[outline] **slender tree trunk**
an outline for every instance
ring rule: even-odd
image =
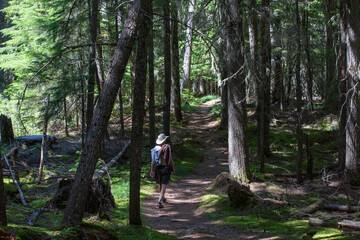
[[[337,85],[335,82],[336,58],[335,54],[335,50],[336,40],[334,35],[336,31],[335,27],[333,23],[333,18],[336,14],[336,1],[332,0],[324,0],[324,16],[325,22],[326,42],[326,46],[325,79],[325,92],[324,92],[326,104],[330,109],[334,109],[334,106],[336,106],[337,100]]]
[[[170,10],[169,1],[164,1],[163,5],[164,17],[164,88],[163,111],[163,133],[168,136],[170,135],[170,106],[171,98],[170,100],[171,94],[171,55],[170,50],[171,52],[170,45]]]
[[[3,162],[2,157],[0,152],[0,226],[7,226],[7,222],[6,207],[6,196],[4,187],[3,176],[3,171],[2,173],[3,166]]]
[[[99,101],[95,109],[93,121],[90,127],[86,141],[73,184],[64,214],[63,223],[72,222],[70,221],[81,222],[84,215],[85,205],[87,200],[91,182],[94,172],[96,164],[100,151],[100,144],[103,139],[105,132],[114,104],[120,85],[119,79],[122,79],[133,47],[136,35],[138,16],[140,12],[140,2],[145,1],[146,0],[135,0],[132,4],[126,21],[119,39],[112,59],[110,64],[103,91],[99,98]]]
[[[121,80],[120,87],[118,93],[119,104],[120,118],[120,137],[123,137],[125,134],[124,117],[123,104],[122,85],[122,81],[124,80]]]
[[[242,24],[242,8],[240,5],[243,3],[236,0],[227,0],[225,7],[228,11],[228,15],[226,24],[227,28],[227,53],[228,59],[227,64],[228,73],[231,77],[228,81],[228,131],[229,159],[229,171],[232,177],[238,181],[243,182],[247,182],[250,178],[248,145],[247,138],[247,123],[246,100],[246,89],[245,74],[242,70],[244,62],[242,50],[244,43]]]
[[[360,6],[358,0],[348,0],[345,5],[347,28],[347,68],[348,90],[348,98],[349,102],[348,113],[348,118],[346,128],[346,167],[347,179],[352,183],[359,184],[360,166],[360,132],[359,128],[360,122],[360,104],[359,93],[360,89],[359,85],[360,79],[359,73],[360,65],[360,21],[359,23],[360,15]]]
[[[65,133],[66,137],[69,137],[68,124],[67,111],[67,107],[66,98],[65,96],[63,101],[64,107],[64,123]]]
[[[298,113],[297,120],[296,134],[297,136],[298,153],[297,166],[297,183],[301,183],[303,182],[302,171],[303,151],[302,138],[302,126],[301,128],[302,122],[301,116],[302,98],[302,90],[301,86],[300,69],[300,62],[301,46],[300,21],[299,8],[299,4],[298,0],[296,0],[296,21],[297,29],[296,33],[297,41],[297,47],[298,47],[296,55],[296,97],[297,115]]]
[[[95,89],[96,71],[97,73],[96,66],[96,53],[95,46],[97,35],[98,4],[98,0],[91,0],[90,31],[90,42],[93,44],[90,46],[89,61],[89,77],[88,81],[87,110],[87,120],[86,118],[87,132],[88,132],[93,117],[94,105],[94,93]]]
[[[134,101],[132,107],[132,126],[131,149],[130,174],[130,193],[129,216],[129,223],[132,225],[141,225],[140,198],[141,165],[143,135],[143,131],[146,87],[147,59],[147,47],[148,35],[150,28],[150,23],[151,19],[149,17],[151,2],[147,0],[142,2],[141,9],[141,13],[139,16],[139,30],[137,44],[135,76]]]
[[[41,182],[42,182],[43,169],[44,163],[47,159],[48,154],[47,149],[47,131],[48,121],[49,117],[48,116],[49,108],[50,94],[48,94],[46,100],[46,105],[44,117],[44,122],[42,139],[41,150],[41,154],[39,170],[39,176],[38,181]]]
[[[275,16],[274,23],[274,31],[273,35],[275,51],[274,62],[275,60],[274,67],[274,86],[272,96],[272,102],[274,103],[279,102],[281,110],[283,110],[284,96],[284,88],[282,68],[282,44],[281,40],[282,32],[281,23],[281,19],[279,16]]]
[[[228,87],[227,80],[223,80],[227,78],[227,75],[226,52],[226,29],[222,26],[226,21],[227,14],[226,13],[226,8],[224,7],[220,7],[222,8],[219,8],[219,27],[221,31],[220,41],[218,49],[220,71],[221,97],[221,120],[219,128],[222,129],[227,129],[228,125]],[[221,0],[220,3],[222,6],[226,6],[224,0]]]
[[[172,89],[172,100],[174,108],[175,116],[175,118],[177,122],[182,122],[181,103],[180,83],[179,60],[178,27],[178,21],[177,23],[178,15],[177,2],[173,1],[171,5],[171,18],[173,19],[171,23],[171,43],[172,41],[171,48],[171,67]]]
[[[270,87],[271,75],[271,47],[270,24],[270,0],[262,0],[262,7],[264,12],[263,14],[265,18],[262,22],[263,25],[262,30],[263,30],[262,35],[264,35],[263,47],[263,51],[264,55],[263,56],[262,63],[265,68],[263,68],[263,74],[262,72],[264,83],[264,143],[263,147],[265,156],[271,156],[270,145],[270,132],[271,100],[271,91]]]
[[[191,88],[190,78],[191,68],[191,62],[192,48],[193,22],[194,12],[196,1],[194,0],[189,0],[188,17],[187,23],[187,27],[185,41],[185,47],[183,71],[181,90],[185,89],[183,88],[188,88],[190,92]]]
[[[346,65],[346,28],[345,23],[346,25],[345,12],[344,10],[345,4],[343,0],[340,3],[340,24],[339,22],[340,30],[340,44],[338,64],[339,67],[338,72],[339,98],[339,108],[338,106],[339,111],[338,115],[339,121],[338,144],[338,167],[341,172],[345,169],[346,149],[346,126],[347,108],[346,95],[347,89],[346,70],[347,66]]]
[[[314,110],[313,103],[313,79],[312,66],[311,57],[310,50],[311,52],[310,46],[309,25],[309,19],[307,11],[304,8],[303,17],[303,21],[304,41],[304,47],[306,58],[306,93],[308,105],[309,110],[312,111]]]
[[[148,49],[149,53],[148,54],[148,61],[149,69],[148,74],[149,81],[148,85],[149,99],[148,105],[149,113],[149,136],[150,148],[152,148],[156,145],[156,141],[155,114],[155,93],[154,86],[155,82],[154,69],[154,45],[153,16],[153,8],[151,5],[150,10],[151,23],[150,30],[150,36],[148,39],[149,44]]]

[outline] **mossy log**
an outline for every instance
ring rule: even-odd
[[[307,215],[311,214],[315,212],[324,206],[325,202],[325,200],[324,199],[320,199],[318,200],[309,206],[298,211],[294,212],[294,215],[298,217],[303,217]]]

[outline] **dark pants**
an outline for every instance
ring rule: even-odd
[[[155,175],[156,183],[161,184],[168,184],[170,181],[170,168],[166,165],[161,165],[156,167]]]

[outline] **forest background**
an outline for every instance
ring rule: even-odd
[[[305,138],[303,132],[307,114],[319,109],[337,116],[336,124],[330,127],[336,130],[338,139],[336,164],[337,176],[345,178],[347,183],[357,185],[359,173],[360,132],[357,126],[360,120],[358,91],[360,38],[359,5],[357,1],[283,1],[257,0],[239,1],[230,0],[216,1],[143,1],[95,0],[87,1],[67,0],[45,1],[41,0],[9,1],[0,0],[0,27],[0,83],[1,141],[4,155],[11,147],[15,136],[40,134],[48,128],[49,132],[59,137],[69,137],[70,132],[76,131],[82,142],[82,151],[75,177],[75,185],[81,186],[82,191],[72,192],[64,215],[63,224],[71,220],[80,223],[84,215],[84,204],[100,152],[103,139],[115,135],[120,138],[126,135],[124,117],[132,116],[130,173],[130,224],[141,225],[140,210],[140,181],[144,118],[145,112],[149,119],[149,146],[154,146],[156,133],[162,132],[171,136],[171,114],[173,109],[174,122],[182,122],[182,114],[197,97],[210,94],[221,97],[221,103],[218,107],[219,128],[227,129],[230,175],[239,182],[248,182],[251,178],[249,144],[247,132],[247,106],[253,106],[256,128],[256,159],[260,172],[265,172],[265,161],[273,152],[271,148],[271,127],[275,111],[292,111],[295,120],[297,153],[296,174],[297,184],[304,181],[302,172]],[[157,125],[155,113],[158,106],[162,106],[161,127]],[[44,117],[47,95],[50,95],[48,118]],[[114,130],[108,122],[119,118],[119,126]]]

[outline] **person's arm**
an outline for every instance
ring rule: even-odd
[[[151,165],[150,176],[153,177],[154,177],[153,166],[152,162]]]
[[[169,146],[169,159],[172,170],[172,174],[175,174],[174,160],[173,159],[170,144]]]

